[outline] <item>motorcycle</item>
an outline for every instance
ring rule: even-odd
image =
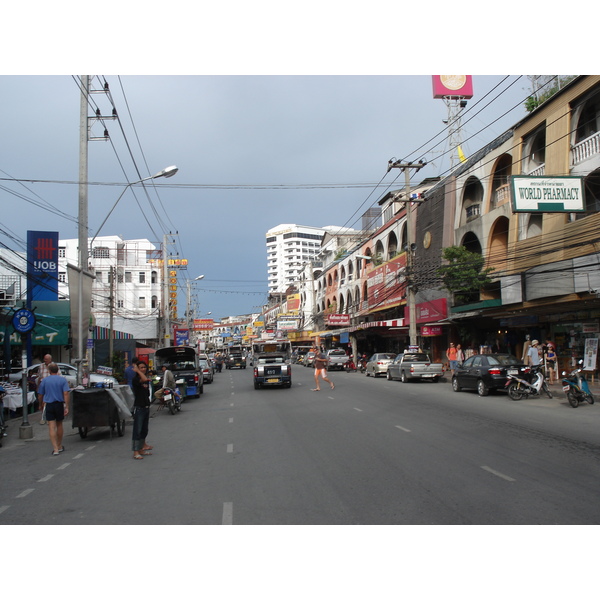
[[[161,402],[161,405],[167,406],[169,413],[173,415],[177,412],[181,410],[181,396],[178,390],[172,390],[169,388],[163,388],[163,394]]]
[[[359,369],[360,373],[364,373],[366,370],[366,366],[368,361],[365,355],[359,359]]]
[[[352,357],[350,356],[346,362],[344,364],[344,370],[347,372],[356,372],[357,368],[354,362]]]
[[[569,374],[564,371],[562,373],[563,390],[566,394],[570,405],[574,408],[578,407],[581,402],[586,401],[590,404],[594,404],[595,399],[589,388],[586,377],[583,373],[583,359],[578,362],[580,366]]]
[[[512,373],[508,373],[506,385],[509,397],[515,401],[532,396],[541,396],[542,389],[550,399],[553,397],[547,384],[540,365],[530,367],[530,372],[533,378],[531,382]]]

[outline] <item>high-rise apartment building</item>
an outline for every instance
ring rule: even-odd
[[[269,293],[282,293],[295,282],[302,269],[302,265],[310,260],[319,252],[323,236],[328,228],[321,228],[291,224],[281,224],[269,230],[266,234],[267,262]]]

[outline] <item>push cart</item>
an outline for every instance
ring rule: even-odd
[[[90,429],[97,427],[109,427],[111,439],[115,429],[119,437],[123,437],[126,419],[131,417],[131,407],[133,403],[133,396],[128,386],[118,386],[114,388],[95,388],[73,389],[72,394],[72,427],[77,428],[82,439],[86,438]]]

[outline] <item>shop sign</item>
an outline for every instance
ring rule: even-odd
[[[350,315],[346,314],[331,314],[326,316],[326,324],[330,326],[350,326]]]
[[[586,338],[585,341],[584,356],[584,360],[583,369],[586,371],[593,371],[596,369],[596,365],[598,349],[598,338]]]
[[[277,329],[279,330],[283,330],[287,331],[292,330],[297,330],[299,326],[299,324],[298,320],[279,320],[277,323]]]
[[[596,333],[600,332],[600,328],[598,323],[583,323],[582,326],[582,333]]]
[[[582,177],[563,176],[563,177],[527,176],[511,175],[513,212],[581,212],[585,210],[583,183]]]
[[[396,306],[405,300],[406,290],[406,280],[404,271],[406,266],[406,252],[380,266],[373,269],[369,272],[367,281],[368,289],[368,308],[380,310],[389,307]]]
[[[421,334],[423,337],[440,336],[442,335],[442,326],[437,325],[435,326],[422,326],[421,329]]]
[[[193,326],[194,331],[209,331],[214,329],[214,319],[194,319]]]

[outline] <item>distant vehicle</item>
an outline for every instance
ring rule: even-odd
[[[367,362],[366,366],[365,375],[367,376],[371,375],[376,378],[379,375],[386,375],[389,364],[396,358],[396,353],[376,353],[371,356]]]
[[[184,383],[180,389],[185,389],[185,397],[199,397],[204,391],[204,377],[198,363],[198,357],[194,348],[186,346],[171,346],[157,349],[153,356],[155,368],[159,374],[163,364],[168,365],[174,376],[176,381],[183,379]]]
[[[466,389],[476,390],[480,396],[487,396],[490,391],[505,389],[508,371],[521,377],[529,372],[529,368],[513,355],[505,353],[497,354],[482,354],[474,355],[466,359],[462,365],[456,368],[452,381],[453,390],[457,392]]]
[[[407,353],[399,354],[392,363],[388,365],[387,374],[387,380],[399,379],[403,382],[407,382],[411,380],[426,380],[437,381],[443,374],[443,365],[440,363],[432,363],[428,354],[424,353],[416,353]]]
[[[309,352],[312,346],[295,346],[292,355],[292,362],[298,364],[302,364],[305,356],[307,352]]]
[[[328,361],[327,369],[331,371],[336,370],[343,370],[345,366],[348,361],[348,357],[345,351],[341,348],[327,350],[326,354]]]
[[[292,382],[291,371],[292,367],[287,361],[287,353],[270,352],[260,354],[255,356],[254,377],[254,388],[259,389],[265,386],[277,386],[290,388]]]
[[[199,366],[202,371],[203,375],[203,379],[204,383],[211,384],[214,379],[214,369],[211,362],[205,359],[199,359]]]
[[[246,367],[246,360],[242,353],[230,353],[226,358],[225,363],[226,369],[238,368],[245,369]]]
[[[302,364],[306,367],[310,367],[314,366],[314,359],[316,355],[316,352],[312,351],[308,351],[304,357]]]
[[[69,387],[75,387],[77,384],[77,367],[64,363],[56,363],[59,368],[59,373],[65,377],[69,383]],[[90,373],[89,376],[91,386],[93,387],[98,384],[104,384],[108,383],[114,386],[118,385],[117,379],[111,376],[95,373]],[[28,377],[36,377],[41,364],[36,364],[27,368]],[[9,381],[18,383],[22,378],[22,371],[9,374]]]

